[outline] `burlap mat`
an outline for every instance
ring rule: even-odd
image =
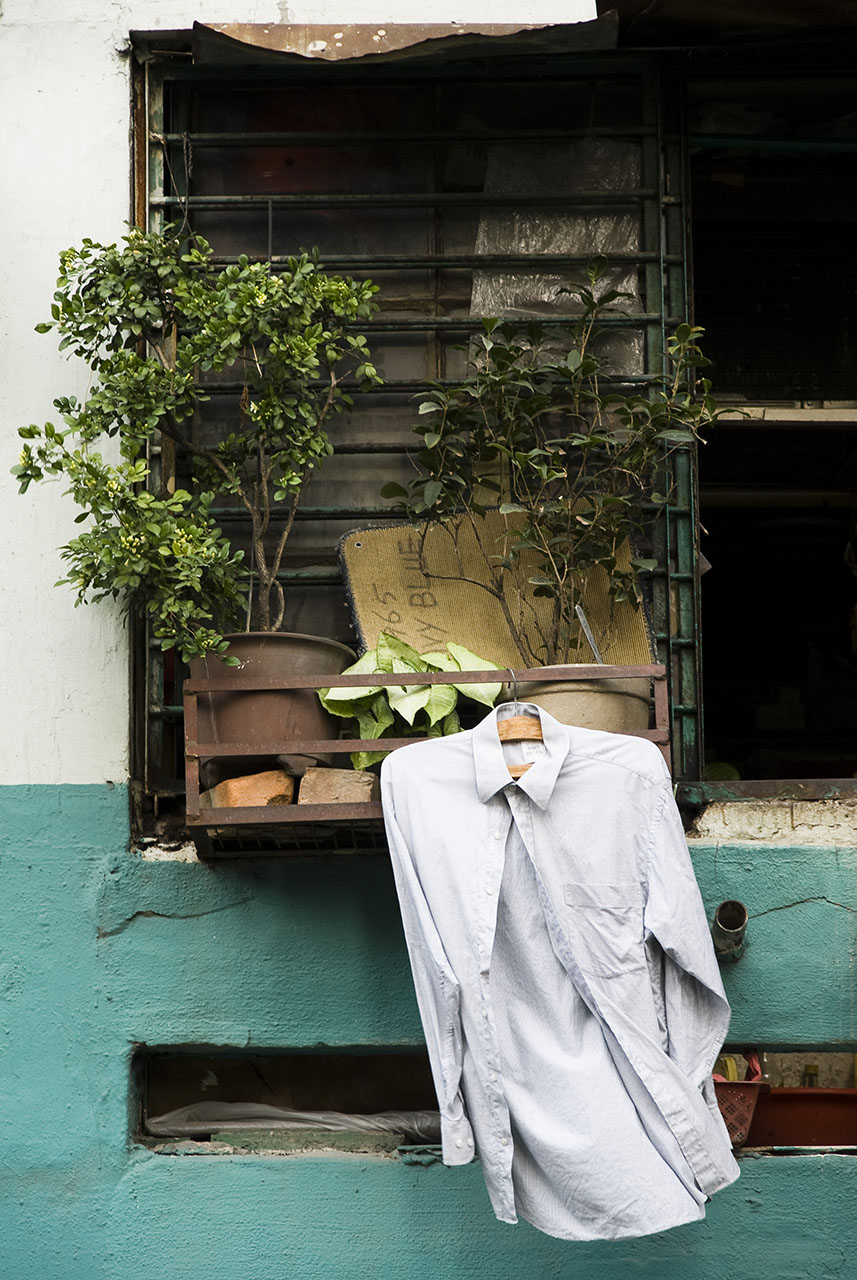
[[[356,628],[363,646],[373,648],[380,631],[390,632],[422,652],[442,648],[449,639],[502,666],[531,666],[531,660],[519,651],[499,601],[477,584],[489,580],[483,547],[495,547],[500,554],[504,538],[509,536],[508,521],[497,512],[489,512],[480,540],[464,525],[456,546],[453,537],[442,525],[416,526],[410,524],[351,532],[340,539],[339,552]],[[651,663],[653,648],[648,620],[643,609],[634,610],[628,603],[610,604],[605,572],[591,573],[581,603],[604,661],[618,665]],[[525,566],[514,581],[509,581],[505,596],[510,612],[537,651],[540,645],[539,624],[543,630],[550,614],[550,600],[534,596]],[[592,649],[581,633],[578,647],[568,655],[568,662],[593,662]],[[619,560],[629,563],[630,552],[626,545]]]

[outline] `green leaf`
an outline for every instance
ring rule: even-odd
[[[429,687],[429,697],[425,704],[425,708],[429,721],[432,726],[444,720],[449,713],[454,710],[457,703],[457,691],[452,685],[434,684]]]
[[[375,669],[379,671],[389,672],[400,671],[425,671],[427,667],[420,654],[414,648],[390,633],[380,632],[376,648],[378,665]]]
[[[657,438],[672,443],[689,443],[695,439],[694,433],[689,430],[676,428],[672,428],[657,433]]]
[[[338,687],[318,690],[318,695],[323,707],[330,713],[348,718],[360,714],[366,701],[381,692],[381,686],[361,686],[348,688]],[[341,674],[352,674],[375,673],[379,670],[377,650],[369,649],[356,662],[344,670]]]
[[[431,695],[430,686],[388,686],[387,695],[391,708],[406,720],[409,725],[413,725],[416,714],[428,705]]]
[[[457,711],[453,710],[446,716],[441,724],[442,734],[446,736],[458,733],[462,731],[462,726]]]
[[[380,691],[369,707],[363,708],[357,716],[357,736],[363,739],[380,739],[390,734],[396,720],[388,704],[384,693]],[[384,759],[388,752],[361,752],[350,753],[351,763],[356,770],[364,770],[373,764]]]
[[[357,722],[358,734],[360,738],[369,739],[380,738],[384,732],[394,724],[395,718],[385,696],[382,694],[373,700],[370,706],[359,709],[355,716]]]
[[[489,660],[483,659],[464,646],[449,641],[447,648],[457,663],[460,670],[500,670],[497,664]],[[488,706],[493,706],[501,691],[501,684],[475,684],[457,684],[453,686],[463,695]]]
[[[421,657],[427,666],[434,667],[439,670],[446,671],[460,670],[461,669],[455,659],[447,651],[429,651],[421,654]]]
[[[355,752],[350,754],[350,760],[354,769],[360,771],[365,771],[373,765],[382,761],[391,753],[388,751],[377,751],[375,752]]]
[[[602,277],[607,268],[607,258],[603,255],[595,255],[589,261],[587,268],[587,274],[590,281],[593,285]]]

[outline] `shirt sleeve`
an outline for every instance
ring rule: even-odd
[[[449,1165],[466,1164],[474,1158],[474,1143],[472,1129],[466,1114],[460,1086],[463,1054],[463,1042],[460,1013],[460,986],[445,953],[407,841],[396,817],[394,796],[395,784],[385,762],[382,772],[382,800],[386,832],[418,1004],[440,1111],[443,1163]]]
[[[648,893],[644,916],[647,950],[654,938],[662,950],[662,965],[649,965],[655,1003],[663,1020],[669,1056],[695,1086],[707,1091],[714,1063],[727,1033],[730,1014],[704,908],[690,858],[680,817],[668,783],[664,784],[652,830],[648,863]]]

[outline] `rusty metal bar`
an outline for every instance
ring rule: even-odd
[[[185,680],[185,693],[334,688],[360,688],[436,684],[495,683],[511,673],[518,683],[538,683],[544,681],[585,681],[648,676],[657,681],[664,681],[666,668],[660,664],[626,665],[574,664],[521,669],[494,669],[475,671],[400,673],[368,673],[340,675],[277,677],[256,676],[203,678]]]
[[[313,132],[199,132],[150,134],[150,141],[182,144],[187,140],[196,146],[249,148],[281,145],[322,147],[347,145],[360,146],[382,144],[386,147],[400,143],[410,145],[470,145],[489,144],[497,141],[497,132],[476,131],[457,133],[439,131],[431,133],[366,133],[317,131]],[[572,139],[596,137],[623,139],[645,137],[651,130],[646,126],[594,126],[584,129],[521,131],[503,130],[503,140],[511,142],[566,142]]]
[[[857,142],[850,140],[811,138],[797,139],[769,138],[747,135],[719,135],[695,133],[689,136],[688,142],[690,147],[696,150],[708,150],[770,154],[857,154]]]
[[[656,191],[641,188],[625,192],[581,192],[571,197],[567,194],[545,194],[536,196],[487,194],[483,192],[404,193],[396,194],[372,193],[322,194],[276,194],[206,195],[186,196],[165,194],[150,197],[150,207],[157,208],[180,206],[184,208],[215,209],[254,208],[267,209],[269,201],[278,207],[301,208],[366,207],[372,208],[491,207],[499,208],[510,207],[605,207],[626,206],[658,197]]]
[[[194,742],[188,739],[188,751],[193,750],[197,757],[215,758],[251,756],[275,756],[281,754],[346,754],[354,751],[395,750],[419,740],[415,737],[370,739],[281,739],[270,742],[253,743],[235,742]],[[188,754],[187,759],[194,758]]]
[[[199,754],[186,750],[185,755],[186,797],[187,820],[192,823],[200,809],[199,797],[200,793]],[[198,699],[195,693],[186,691],[184,699],[185,715],[185,744],[193,744],[198,736]]]
[[[566,666],[557,667],[461,672],[411,673],[375,673],[274,678],[255,677],[187,680],[184,687],[187,784],[187,822],[191,829],[200,828],[198,846],[201,855],[210,847],[210,834],[219,827],[229,828],[261,826],[279,828],[314,822],[342,823],[381,818],[381,808],[378,802],[200,809],[199,762],[201,757],[215,759],[227,757],[270,756],[295,753],[344,755],[356,751],[393,751],[412,744],[421,738],[284,740],[267,743],[199,743],[197,694],[213,692],[252,692],[262,689],[305,689],[335,687],[355,688],[442,683],[485,684],[509,674],[521,685],[550,679],[591,680],[648,676],[654,681],[655,728],[637,731],[633,734],[658,744],[670,766],[666,668],[656,664],[629,666],[577,664],[571,672]]]
[[[204,826],[209,829],[225,826],[246,826],[262,825],[270,827],[304,823],[340,821],[347,822],[358,820],[379,820],[382,816],[381,803],[364,801],[352,803],[275,806],[252,806],[201,810],[195,816],[188,815],[188,826]],[[275,808],[280,809],[275,819],[273,815]]]
[[[857,799],[857,779],[851,778],[838,779],[820,778],[805,779],[762,779],[732,780],[718,783],[704,782],[683,782],[678,785],[678,800],[689,808],[698,808],[715,803],[752,802],[759,799],[789,801]]]
[[[213,758],[252,756],[275,756],[279,754],[345,754],[357,751],[393,751],[422,740],[419,736],[401,738],[363,739],[284,739],[266,743],[190,743],[186,758],[192,761],[202,757]],[[668,740],[667,729],[627,730],[629,736],[643,737],[660,745]],[[190,754],[191,748],[196,754]]]
[[[390,269],[397,271],[439,267],[469,269],[490,266],[505,268],[514,266],[531,267],[554,265],[588,265],[593,254],[558,253],[506,254],[473,253],[432,253],[406,255],[372,254],[324,254],[324,267]],[[610,265],[636,266],[648,262],[683,262],[681,255],[641,251],[635,254],[610,254]],[[212,256],[211,263],[216,266],[234,264],[239,261],[238,256]],[[287,267],[286,259],[281,255],[274,255],[271,260],[272,268]],[[259,255],[246,255],[250,261],[268,261],[267,257]],[[566,323],[576,318],[572,315],[565,315]],[[640,320],[636,312],[631,319]]]
[[[390,332],[395,333],[433,332],[439,330],[454,332],[476,332],[482,330],[482,320],[478,318],[459,318],[448,316],[425,316],[418,319],[402,318],[390,318],[392,313],[388,311],[385,318],[369,320],[359,326],[361,332],[370,333]],[[604,315],[599,321],[599,328],[642,328],[644,324],[656,318],[646,313],[636,313],[632,316],[622,315]],[[537,323],[542,328],[572,328],[576,317],[569,314],[554,316],[539,316]],[[651,383],[653,376],[645,374],[624,374],[617,376],[605,376],[601,381],[622,385],[642,382]],[[368,394],[382,394],[386,388],[431,386],[437,381],[433,379],[431,383],[423,383],[417,380],[397,380],[393,379]],[[207,391],[216,392],[218,384],[212,384],[206,387]],[[457,385],[453,380],[447,380],[445,385]],[[670,317],[669,324],[680,323]],[[356,326],[344,325],[347,330]]]
[[[282,739],[271,742],[251,743],[189,742],[187,759],[193,761],[201,757],[216,759],[247,756],[275,756],[281,754],[345,754],[357,751],[393,751],[422,740],[417,736],[400,738],[362,739]],[[668,741],[668,731],[662,727],[653,729],[626,731],[629,736],[639,736],[660,744]]]

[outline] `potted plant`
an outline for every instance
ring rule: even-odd
[[[61,477],[77,504],[85,529],[60,550],[77,603],[110,598],[145,615],[164,650],[175,646],[198,674],[213,675],[224,664],[261,674],[260,662],[233,631],[254,632],[277,665],[285,645],[287,670],[295,670],[294,643],[303,657],[302,671],[337,672],[353,655],[345,646],[320,638],[288,638],[280,631],[286,604],[279,572],[304,483],[333,449],[326,429],[332,417],[351,403],[343,375],[363,389],[379,382],[364,336],[355,330],[374,310],[375,285],[324,273],[313,250],[274,265],[243,258],[219,271],[211,269],[212,249],[202,238],[168,227],[161,235],[131,229],[117,246],[85,242],[62,253],[51,321],[37,326],[39,332],[56,331],[61,344],[89,365],[93,380],[84,400],[65,395],[54,402],[64,425],[31,425],[20,430],[24,443],[15,471],[23,493],[35,481]],[[216,506],[237,508],[250,527],[250,561],[233,547],[214,517]],[[231,409],[231,421],[216,433],[202,424],[200,409],[224,374],[236,385],[217,404]],[[153,459],[160,444],[174,456],[178,488],[166,469],[160,486],[152,486]],[[316,719],[305,736],[321,738],[317,698],[304,692],[298,698]],[[241,699],[219,694],[218,714],[249,710]],[[263,737],[270,732],[259,724],[260,699],[254,695],[251,719]],[[220,740],[234,740],[234,724],[219,725]],[[279,737],[295,730],[279,718]]]
[[[457,707],[460,694],[488,707],[493,706],[502,689],[500,683],[455,683],[453,678],[450,683],[434,683],[430,685],[344,687],[319,690],[319,698],[327,711],[348,721],[355,738],[376,739],[416,736],[438,737],[458,733],[462,728]],[[463,646],[448,641],[443,650],[421,653],[395,636],[382,631],[374,648],[368,650],[341,674],[448,673],[496,669],[496,664],[481,658]],[[387,751],[354,751],[350,757],[354,769],[364,770],[383,759]]]
[[[671,452],[700,438],[700,430],[719,415],[707,380],[697,380],[697,370],[707,363],[699,347],[703,329],[683,323],[667,340],[671,374],[630,393],[611,388],[597,354],[600,312],[622,295],[597,289],[607,261],[595,258],[588,266],[589,285],[576,290],[581,309],[568,342],[539,325],[487,319],[471,348],[468,375],[459,383],[435,386],[419,403],[417,472],[408,489],[392,483],[381,491],[386,497],[405,498],[410,516],[421,521],[420,554],[422,572],[429,578],[453,574],[494,598],[525,666],[550,666],[601,659],[598,650],[643,604],[638,574],[657,567],[654,558],[634,554],[644,532],[647,510],[668,501],[667,460]],[[586,604],[595,595],[604,604],[600,637],[587,635]]]

